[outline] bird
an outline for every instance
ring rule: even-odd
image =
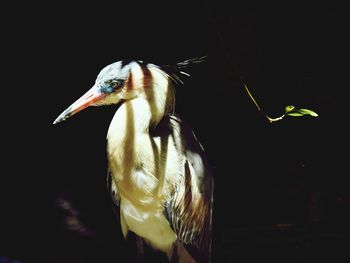
[[[108,163],[107,186],[118,215],[122,234],[126,238],[131,233],[155,251],[160,251],[169,262],[187,262],[204,263],[211,262],[212,246],[214,175],[206,153],[190,125],[175,112],[175,89],[184,83],[184,78],[191,76],[185,70],[191,66],[207,61],[207,56],[188,59],[174,64],[158,65],[140,60],[120,60],[106,66],[98,74],[94,85],[82,96],[67,108],[55,119],[54,124],[59,123],[90,106],[115,105],[116,111],[110,123],[106,138],[106,150]]]

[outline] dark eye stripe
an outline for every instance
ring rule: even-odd
[[[119,87],[123,84],[124,81],[121,79],[114,79],[116,80],[113,80],[110,82],[110,86],[118,88]]]

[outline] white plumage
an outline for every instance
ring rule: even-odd
[[[169,259],[176,257],[181,262],[210,262],[213,189],[213,178],[202,147],[197,140],[190,128],[177,116],[173,114],[175,102],[174,85],[180,81],[180,74],[186,74],[180,70],[194,63],[202,62],[201,58],[186,61],[170,66],[158,66],[137,61],[119,61],[104,68],[98,76],[94,87],[74,103],[57,118],[55,124],[65,119],[86,107],[92,105],[120,104],[110,124],[107,135],[107,154],[109,166],[109,189],[120,210],[120,218],[122,231],[125,237],[130,230],[155,249],[166,253]]]

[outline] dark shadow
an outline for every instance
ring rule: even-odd
[[[164,131],[158,129],[163,126],[158,126],[158,122],[154,127],[150,127],[150,133],[154,136],[150,136],[155,164],[154,175],[160,182],[158,186],[157,195],[160,195],[164,185],[167,159],[167,154],[169,137],[169,133],[166,130]],[[145,91],[148,102],[150,102],[149,104],[152,115],[158,116],[162,113],[162,109],[158,109],[156,103],[152,103],[156,100],[155,91],[150,87],[155,87],[153,82],[153,78],[150,70],[146,67],[142,67],[144,78],[144,83]],[[160,136],[160,148],[159,150],[153,138]],[[169,95],[169,91],[172,87],[168,86],[168,91],[166,95],[166,99],[165,103],[169,103],[168,101]],[[166,111],[163,115],[167,114]]]

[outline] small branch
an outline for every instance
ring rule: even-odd
[[[271,123],[273,122],[282,120],[284,118],[285,114],[284,114],[281,116],[276,118],[272,118],[270,117],[266,114],[264,112],[260,106],[252,95],[244,81],[242,81],[243,83],[243,85],[249,97],[253,102],[259,112]]]
[[[243,84],[243,86],[249,97],[253,102],[257,109],[268,121],[270,123],[281,120],[284,116],[283,114],[281,117],[275,118],[271,118],[267,115],[264,112],[253,96],[239,73],[238,66],[234,63],[231,61],[231,57],[226,47],[224,39],[221,33],[218,28],[217,24],[215,20],[210,14],[210,11],[209,13],[210,19],[212,23],[213,24],[223,51],[224,55],[226,58],[230,66],[232,71],[230,72],[236,73],[238,77]],[[208,6],[208,10],[210,10],[209,8]]]
[[[254,98],[250,92],[246,84],[243,82],[244,87],[247,93],[255,105],[257,107],[258,111],[262,111],[261,107],[259,105]]]
[[[281,116],[276,118],[270,118],[269,116],[265,115],[268,119],[270,123],[282,120],[284,118],[285,114]]]
[[[213,25],[218,37],[218,39],[221,45],[223,53],[227,60],[232,72],[237,75],[240,80],[243,84],[243,86],[249,97],[252,101],[259,112],[267,119],[269,123],[271,123],[282,120],[286,115],[291,116],[299,116],[310,115],[317,118],[318,114],[317,113],[311,110],[307,109],[297,109],[296,110],[294,106],[287,106],[285,110],[285,114],[279,117],[273,118],[269,117],[262,109],[262,108],[257,102],[251,93],[241,75],[239,72],[238,66],[237,64],[232,62],[230,54],[227,49],[225,43],[224,39],[214,18],[211,14],[210,7],[208,3],[207,4],[208,14],[209,18]]]

